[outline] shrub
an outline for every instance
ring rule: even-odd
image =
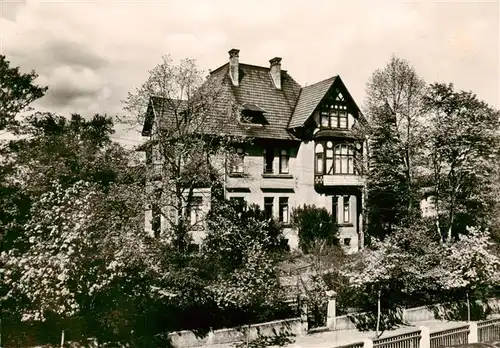
[[[324,208],[320,208],[313,205],[303,205],[305,206],[295,208],[292,212],[292,225],[298,229],[299,242],[299,246],[304,253],[309,253],[314,248],[318,246],[329,245],[338,245],[338,226],[329,212]]]

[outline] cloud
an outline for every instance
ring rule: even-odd
[[[22,8],[26,3],[26,0],[17,0],[15,1],[1,1],[0,4],[0,18],[4,17],[2,18],[13,20],[15,19],[17,14]]]
[[[29,55],[26,54],[27,49],[23,46],[19,46],[12,49],[10,55],[18,64],[30,66],[38,72],[43,73],[49,72],[62,66],[79,67],[86,68],[94,70],[98,70],[105,67],[109,62],[98,54],[97,52],[93,51],[83,44],[72,41],[66,41],[55,39],[56,40],[36,43],[31,46]]]
[[[159,63],[162,55],[170,54],[175,61],[187,57],[195,58],[201,69],[214,69],[227,62],[229,48],[239,48],[241,62],[267,66],[270,58],[277,56],[283,57],[282,66],[300,83],[313,83],[339,73],[359,104],[363,102],[365,85],[373,70],[383,67],[393,53],[409,61],[427,82],[442,81],[454,82],[458,88],[472,90],[487,101],[499,107],[498,65],[499,55],[498,1],[486,2],[418,2],[396,1],[377,2],[361,0],[346,2],[315,0],[304,2],[281,0],[252,0],[117,1],[42,1],[28,0],[26,4],[9,9],[9,15],[2,19],[2,50],[12,62],[24,70],[35,69],[50,89],[41,104],[58,112],[72,112],[76,109],[89,113],[97,112],[118,113],[122,111],[120,100],[146,80],[149,70]]]
[[[106,85],[105,81],[91,69],[82,67],[74,67],[66,65],[58,67],[52,70],[46,75],[40,75],[39,79],[39,83],[49,87],[47,94],[39,102],[45,106],[53,106],[57,108],[64,107],[68,107],[72,105],[86,103],[92,103],[96,100],[104,101],[109,97],[109,89]]]

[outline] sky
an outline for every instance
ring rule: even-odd
[[[148,71],[161,61],[162,55],[170,54],[175,61],[185,58],[194,58],[200,68],[206,71],[215,69],[228,61],[228,51],[232,48],[240,49],[240,62],[268,67],[270,58],[282,57],[282,67],[301,85],[311,84],[339,74],[359,106],[364,103],[366,83],[375,69],[383,68],[393,54],[408,61],[426,82],[453,82],[457,89],[470,90],[495,108],[500,108],[499,1],[454,1],[272,0],[203,0],[137,1],[121,0],[82,1],[64,0],[0,0],[0,54],[4,54],[11,63],[25,71],[33,69],[39,74],[38,83],[49,87],[47,94],[32,106],[65,115],[76,112],[88,117],[97,112],[112,115],[124,113],[121,101],[147,79]],[[141,140],[138,132],[120,127],[115,137],[125,144],[132,145]]]

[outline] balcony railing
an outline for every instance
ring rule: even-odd
[[[315,185],[318,186],[330,187],[333,186],[363,186],[363,181],[360,175],[347,174],[341,174],[329,175],[315,174]]]

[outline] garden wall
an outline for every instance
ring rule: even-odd
[[[169,338],[173,347],[194,347],[204,345],[229,343],[246,340],[248,335],[248,339],[251,340],[257,338],[259,333],[266,336],[272,336],[275,332],[279,333],[282,329],[288,332],[299,336],[307,333],[306,326],[303,325],[300,318],[291,318],[293,319],[279,320],[270,322],[255,324],[239,328],[222,329],[208,332],[208,335],[202,336],[197,336],[194,332],[187,330],[170,333]]]

